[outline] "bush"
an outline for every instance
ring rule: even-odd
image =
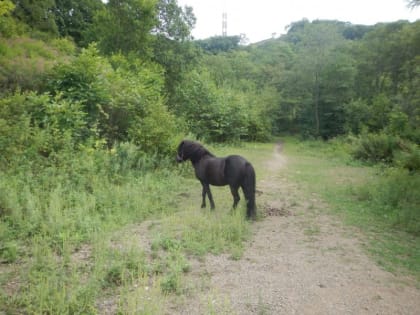
[[[172,149],[171,144],[181,131],[180,125],[173,115],[168,111],[163,99],[164,78],[160,67],[154,64],[131,60],[120,55],[116,55],[109,58],[101,57],[95,45],[91,45],[69,64],[61,64],[54,68],[51,74],[48,86],[49,92],[61,95],[71,102],[79,102],[82,106],[90,132],[87,136],[97,135],[106,141],[109,147],[119,142],[134,142],[144,153],[164,155],[169,153]]]
[[[352,153],[352,156],[357,159],[369,162],[377,163],[381,162],[385,163],[389,163],[393,161],[395,152],[398,148],[398,138],[394,136],[388,135],[384,133],[380,133],[376,134],[365,134],[360,136]]]
[[[403,150],[399,151],[395,156],[395,164],[400,167],[404,168],[410,171],[411,172],[420,170],[420,149],[418,145],[416,144],[408,143],[404,145]]]
[[[58,96],[54,98],[47,94],[23,93],[18,92],[0,100],[0,133],[3,135],[0,138],[0,150],[2,153],[2,157],[0,161],[0,168],[24,160],[33,163],[42,156],[47,157],[51,155],[58,154],[60,150],[74,149],[81,140],[86,131],[86,126],[83,113],[78,102],[72,103],[62,99]]]
[[[406,169],[410,171],[418,171],[420,168],[420,150],[418,145],[407,140],[404,140],[396,136],[383,133],[377,134],[366,134],[362,135],[357,138],[352,137],[354,147],[351,153],[353,158],[372,163],[384,163]]]

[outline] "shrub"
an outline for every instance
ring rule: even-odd
[[[398,152],[397,153],[395,157],[395,164],[412,172],[415,171],[419,171],[420,169],[420,149],[418,145],[416,144],[409,143],[405,144],[402,150]]]
[[[173,115],[169,112],[162,97],[164,85],[163,74],[160,67],[154,64],[131,60],[120,55],[116,55],[109,58],[101,57],[95,45],[91,45],[69,64],[61,64],[54,68],[47,87],[51,93],[59,94],[71,102],[79,102],[82,106],[90,132],[87,136],[92,136],[98,133],[99,137],[104,138],[109,147],[119,142],[133,142],[144,152],[150,154],[166,155],[174,149],[171,144],[181,130],[180,125]]]
[[[52,153],[56,154],[60,151],[66,149],[73,149],[81,140],[86,131],[86,125],[84,115],[78,102],[69,102],[60,98],[60,95],[54,98],[47,94],[23,93],[18,92],[0,100],[0,133],[3,135],[0,138],[0,150],[2,153],[2,158],[0,161],[0,166],[10,165],[14,161],[18,161],[22,158],[30,160],[33,164],[40,156],[49,157]]]
[[[361,160],[376,163],[380,162],[389,163],[393,161],[395,151],[398,147],[398,138],[384,133],[380,133],[376,134],[365,134],[360,136],[352,153],[353,157]]]

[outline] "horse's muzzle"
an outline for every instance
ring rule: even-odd
[[[176,157],[177,162],[183,162],[183,157],[182,157],[178,155]]]

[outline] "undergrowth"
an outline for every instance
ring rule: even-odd
[[[130,223],[140,222],[149,217],[162,215],[173,210],[172,201],[179,192],[178,188],[183,179],[171,161],[160,160],[160,165],[156,165],[156,161],[123,147],[110,150],[81,151],[72,156],[61,157],[54,163],[34,165],[22,164],[21,168],[2,171],[0,178],[0,259],[7,271],[1,274],[0,306],[5,313],[36,313],[63,314],[78,313],[91,314],[96,313],[96,299],[104,288],[122,285],[129,278],[137,277],[145,273],[145,264],[140,254],[132,252],[122,254],[113,252],[105,246],[99,246],[97,240]],[[78,251],[90,243],[90,254],[86,261],[76,259]],[[17,266],[8,270],[7,265]]]
[[[0,311],[9,314],[23,313],[44,314],[96,314],[110,309],[117,313],[159,314],[165,306],[161,303],[167,296],[185,294],[195,288],[187,280],[192,257],[201,257],[210,252],[216,254],[228,252],[234,260],[241,257],[243,249],[243,241],[249,236],[249,224],[244,217],[244,202],[236,212],[230,212],[231,198],[228,188],[213,191],[218,210],[200,209],[201,186],[194,177],[191,165],[187,164],[177,165],[174,160],[159,159],[139,153],[135,146],[127,143],[111,149],[81,150],[74,154],[62,152],[53,163],[22,164],[21,168],[3,170],[0,177],[0,301]],[[151,248],[140,246],[139,241],[128,227],[138,225],[147,219],[161,222],[151,226],[145,233],[150,236]]]

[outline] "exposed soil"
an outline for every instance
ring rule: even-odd
[[[190,281],[204,284],[204,289],[194,291],[192,295],[172,304],[167,313],[174,314],[391,314],[420,314],[420,290],[408,279],[399,277],[381,269],[369,258],[363,249],[362,241],[356,237],[361,234],[354,229],[342,225],[338,219],[327,214],[321,201],[314,197],[306,201],[299,189],[288,182],[282,174],[282,170],[287,166],[287,161],[281,152],[281,143],[274,148],[272,159],[267,163],[271,176],[257,183],[260,194],[258,198],[259,209],[265,213],[264,218],[253,224],[253,234],[241,259],[233,260],[229,255],[209,256],[194,266]]]

